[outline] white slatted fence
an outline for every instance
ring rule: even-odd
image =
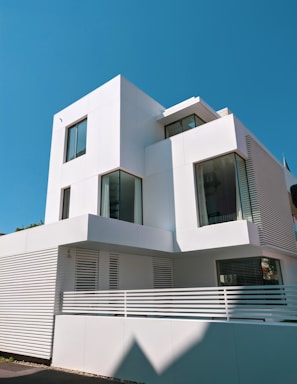
[[[133,290],[68,292],[63,292],[62,313],[69,314],[116,315],[123,316],[190,318],[216,320],[254,320],[275,322],[284,320],[297,321],[297,286],[272,285],[274,286],[225,287],[182,288],[168,289]]]
[[[56,293],[56,275],[58,250],[55,248],[30,253],[8,256],[0,258],[0,351],[10,353],[36,357],[46,359],[51,359],[52,340],[52,336],[54,321],[54,309]]]

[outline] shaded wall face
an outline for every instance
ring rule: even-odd
[[[122,290],[135,289],[170,288],[173,286],[173,264],[171,259],[164,257],[133,255],[121,253],[100,251],[92,249],[80,248],[61,247],[59,253],[58,273],[57,284],[57,292],[81,290],[101,290],[118,289]]]
[[[251,199],[254,223],[256,223],[259,229],[260,241],[261,245],[268,245],[287,250],[287,251],[296,252],[296,241],[293,230],[291,210],[289,203],[284,171],[283,169],[252,137],[248,136],[247,139],[249,157],[247,161],[247,170]]]
[[[248,247],[233,247],[233,248],[217,250],[207,254],[199,253],[189,255],[185,254],[174,259],[173,263],[174,271],[174,281],[175,287],[203,287],[223,285],[245,285],[296,284],[297,268],[296,258],[278,253],[264,251],[260,249],[256,250]],[[222,267],[221,274],[227,278],[228,274],[231,280],[234,277],[234,281],[224,282],[223,277],[220,282],[220,266]],[[238,279],[231,275],[238,274]],[[244,270],[236,267],[242,265]],[[250,271],[245,269],[250,267]],[[224,263],[229,265],[223,266]]]
[[[281,324],[268,325],[264,323],[259,324],[214,322],[170,319],[146,319],[68,315],[56,317],[53,363],[54,366],[88,372],[106,376],[152,384],[173,384],[186,383],[190,384],[227,382],[231,384],[261,384],[265,382],[274,383],[294,383],[297,375],[297,368],[293,351],[297,341],[295,325]],[[274,348],[267,348],[272,343]]]

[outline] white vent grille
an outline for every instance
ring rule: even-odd
[[[115,254],[110,254],[109,263],[109,288],[113,290],[119,289],[119,255]]]
[[[173,275],[172,260],[167,258],[165,258],[153,257],[153,271],[154,287],[155,289],[164,288],[172,288],[173,286]]]
[[[77,249],[76,252],[75,282],[75,289],[82,291],[93,290],[93,291],[98,289],[99,281],[99,252],[97,251],[85,249]]]
[[[251,198],[251,202],[254,222],[258,225],[261,244],[271,245],[291,251],[296,252],[296,243],[293,228],[287,190],[283,171],[280,165],[275,161],[271,157],[258,143],[249,136],[247,136],[247,143],[249,158],[247,161],[247,171]]]
[[[0,351],[10,353],[47,359],[51,359],[51,351],[53,327],[55,299],[57,259],[58,252],[56,248],[41,251],[4,257],[0,257]]]

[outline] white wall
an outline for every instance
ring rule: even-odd
[[[49,173],[46,207],[45,223],[58,221],[60,217],[61,189],[71,185],[70,217],[87,213],[98,214],[98,175],[105,172],[118,167],[120,163],[120,90],[121,76],[117,77],[95,90],[58,113],[54,117]],[[67,128],[84,117],[87,117],[87,133],[86,154],[68,162],[64,162],[65,157]],[[79,201],[88,201],[83,204],[78,204]],[[92,179],[89,186],[89,179]]]
[[[184,254],[177,256],[173,259],[174,271],[174,277],[175,287],[203,287],[216,286],[218,285],[216,263],[217,260],[225,260],[252,257],[267,257],[276,259],[280,261],[282,276],[283,280],[283,284],[288,285],[296,284],[297,266],[296,257],[287,255],[258,247],[247,246],[237,246],[222,248],[212,249]]]
[[[45,223],[54,222],[60,220],[61,204],[61,190],[71,185],[70,210],[69,216],[73,217],[87,213],[94,214],[100,214],[100,184],[98,183],[100,175],[110,172],[120,167],[133,174],[142,177],[144,172],[144,150],[145,146],[162,139],[164,133],[160,124],[155,121],[155,117],[159,115],[164,108],[121,76],[118,76],[56,114],[54,118],[50,162],[46,208]],[[67,130],[70,126],[84,117],[87,117],[87,133],[86,154],[68,162],[64,162]]]
[[[233,384],[292,383],[296,382],[297,372],[294,352],[297,341],[296,325],[292,324],[266,324],[210,322],[204,321],[168,319],[145,319],[114,317],[60,315],[56,317],[55,333],[52,366],[71,369],[150,384],[171,384],[224,383]]]
[[[109,275],[110,257],[114,255],[118,256],[119,263],[118,282],[118,289],[149,289],[154,288],[153,271],[152,257],[148,256],[135,255],[131,255],[123,253],[100,251],[93,250],[94,254],[97,255],[99,261],[98,286],[98,290],[106,290],[110,289]],[[64,291],[75,291],[75,277],[76,255],[76,248],[70,247],[61,247],[59,250],[58,273],[57,282],[57,290],[58,294]],[[90,248],[85,250],[89,253],[92,251]],[[80,254],[83,254],[84,249],[82,249]]]

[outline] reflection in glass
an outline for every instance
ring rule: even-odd
[[[188,116],[173,123],[169,124],[165,126],[165,134],[166,138],[170,137],[183,132],[194,128],[205,123],[202,119],[197,116],[198,115],[193,114],[193,115]]]
[[[62,213],[61,217],[62,219],[66,219],[69,218],[70,199],[70,187],[63,190],[63,198],[62,209]]]
[[[264,285],[279,285],[283,284],[280,264],[280,260],[264,257],[252,257],[248,258],[244,258],[224,260],[217,260],[218,285],[222,286],[241,286]]]
[[[101,216],[112,218],[135,223],[142,224],[142,190],[141,179],[122,171],[116,171],[102,177],[101,204]]]
[[[86,135],[87,123],[87,119],[86,119],[73,126],[68,129],[67,138],[66,163],[68,161],[69,161],[86,153]]]
[[[196,169],[197,193],[198,197],[200,225],[202,226],[243,219],[252,221],[251,207],[244,160],[234,153],[223,156],[197,164]]]

